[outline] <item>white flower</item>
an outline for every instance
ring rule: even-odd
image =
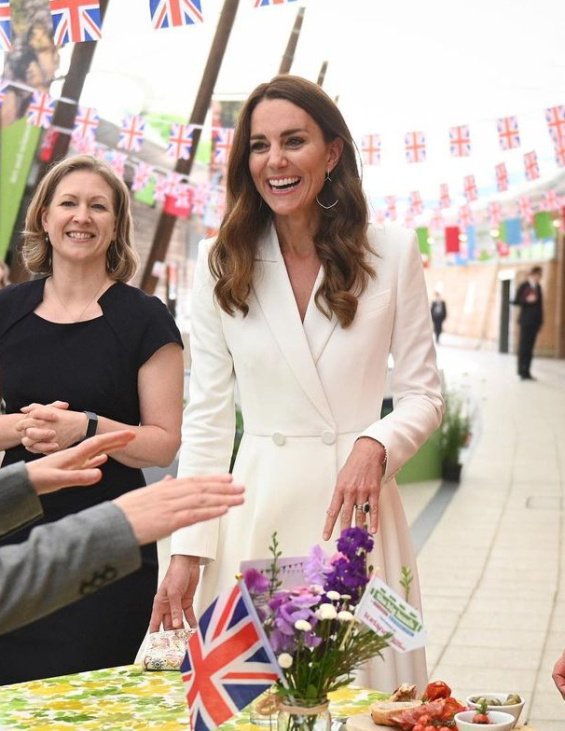
[[[330,620],[335,619],[337,615],[337,611],[333,604],[325,603],[320,604],[316,613],[320,620]]]
[[[337,615],[337,619],[342,622],[349,622],[354,620],[354,615],[350,612],[346,610],[341,610]]]
[[[352,599],[351,595],[347,594],[342,594],[341,597],[344,601],[348,601]]]
[[[300,619],[296,621],[294,625],[295,629],[300,630],[298,631],[308,632],[312,630],[312,625],[306,620]]]
[[[331,590],[326,593],[327,598],[331,601],[338,601],[341,597],[341,596],[338,591]]]
[[[278,663],[281,668],[286,669],[291,667],[293,663],[293,657],[288,653],[281,653],[278,657]]]

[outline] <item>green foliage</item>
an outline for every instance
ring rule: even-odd
[[[469,439],[471,422],[466,402],[460,393],[452,391],[445,394],[445,411],[440,434],[440,447],[443,460],[452,463],[459,463],[460,452],[461,448],[465,446]]]

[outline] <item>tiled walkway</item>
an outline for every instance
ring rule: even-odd
[[[528,720],[537,731],[565,731],[565,703],[554,687],[550,671],[565,645],[564,479],[565,469],[565,361],[535,359],[533,371],[539,380],[525,383],[515,376],[515,357],[494,352],[440,346],[438,357],[449,387],[462,386],[477,408],[473,442],[467,456],[460,485],[419,551],[418,558],[423,595],[425,620],[429,635],[428,658],[430,677],[449,682],[460,699],[478,691],[519,692],[527,701],[521,721]],[[420,486],[430,500],[438,486],[427,484],[403,487],[409,520],[414,524],[423,507]]]

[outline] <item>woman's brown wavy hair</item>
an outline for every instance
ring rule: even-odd
[[[52,247],[45,233],[42,220],[43,211],[50,205],[57,187],[64,177],[76,171],[88,171],[99,175],[112,188],[113,198],[113,210],[116,221],[116,234],[107,251],[106,260],[106,270],[109,277],[116,281],[128,282],[134,275],[138,267],[139,259],[133,244],[133,226],[130,205],[130,197],[127,187],[110,166],[90,155],[75,155],[58,162],[48,171],[39,184],[28,208],[23,235],[22,257],[27,268],[33,274],[52,275]]]
[[[212,274],[216,277],[215,294],[221,308],[231,315],[238,309],[246,316],[249,309],[247,301],[250,293],[258,240],[272,220],[272,211],[264,202],[254,185],[249,168],[251,117],[256,106],[264,99],[280,99],[288,101],[304,110],[319,126],[327,143],[339,138],[344,142],[340,159],[331,173],[331,182],[324,185],[318,196],[326,206],[338,200],[338,204],[327,210],[321,207],[321,222],[314,239],[317,253],[324,267],[324,278],[315,295],[316,306],[329,318],[334,313],[344,328],[351,324],[357,311],[358,298],[375,272],[367,259],[367,253],[372,251],[367,238],[368,211],[357,164],[356,147],[341,113],[329,96],[317,85],[300,77],[280,74],[269,82],[261,84],[250,94],[239,115],[227,171],[227,208],[217,238],[210,252],[209,264]]]

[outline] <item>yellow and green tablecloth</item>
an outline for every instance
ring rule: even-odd
[[[68,731],[72,729],[99,731],[182,731],[189,728],[187,707],[180,672],[143,672],[139,666],[124,666],[0,687],[0,731]],[[344,688],[331,695],[331,712],[334,717],[350,716],[364,711],[370,703],[384,696],[376,692],[353,688]],[[244,711],[221,728],[228,731],[260,731],[260,727],[249,724],[249,711]]]

